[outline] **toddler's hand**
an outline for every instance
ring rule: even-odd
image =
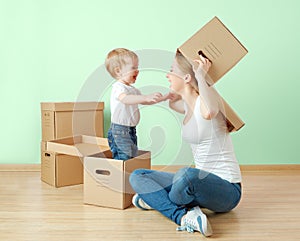
[[[170,92],[166,94],[161,97],[160,101],[165,101],[171,98],[172,93]]]
[[[146,96],[146,101],[150,104],[154,104],[159,102],[162,97],[163,97],[161,93],[157,92]]]
[[[169,98],[171,102],[174,102],[181,99],[181,96],[175,93],[170,92],[169,94]]]

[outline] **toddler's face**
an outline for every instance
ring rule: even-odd
[[[134,84],[136,80],[139,73],[138,66],[138,59],[129,59],[125,61],[127,62],[126,63],[121,69],[121,80],[125,82],[127,84]]]

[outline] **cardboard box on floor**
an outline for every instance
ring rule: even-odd
[[[208,73],[210,77],[207,81],[209,85],[213,85],[246,55],[248,51],[221,21],[216,17],[215,17],[210,21],[197,32],[178,48],[178,51],[182,53],[190,62],[195,59],[199,59],[199,54],[201,54],[209,59],[212,63],[211,67]],[[226,119],[229,132],[237,131],[246,124],[241,119],[234,111],[227,102],[223,99],[224,110],[221,111]]]
[[[46,183],[52,186],[57,187],[61,187],[73,185],[82,184],[83,182],[83,167],[81,159],[79,157],[66,155],[58,154],[54,152],[46,151],[41,151],[41,180]]]
[[[67,155],[59,153],[54,152],[47,149],[47,142],[43,141],[41,143],[41,180],[46,183],[52,186],[57,187],[61,187],[73,185],[82,184],[83,182],[83,172],[82,157],[74,155]],[[72,143],[76,145],[87,145],[91,144],[95,150],[95,154],[101,150],[105,150],[109,149],[106,139],[104,141],[99,147],[93,139],[85,139],[83,140],[79,138],[68,138],[68,143]],[[77,148],[73,148],[73,153],[77,154]]]
[[[151,169],[151,154],[147,151],[138,151],[138,156],[134,158],[125,161],[112,159],[111,150],[84,158],[84,203],[87,204],[95,205],[120,209],[124,209],[128,207],[132,204],[132,198],[135,193],[129,182],[129,176],[135,169],[142,168]]]
[[[103,137],[103,116],[104,102],[42,102],[41,105],[42,129],[42,140],[45,141],[77,135],[87,135]]]
[[[132,171],[138,168],[151,168],[151,154],[147,151],[139,151],[138,156],[134,158],[125,161],[112,159],[112,155],[109,149],[106,138],[102,138],[82,135],[69,138],[64,138],[59,140],[47,141],[47,150],[64,154],[76,156],[83,158],[84,168],[84,203],[87,204],[95,205],[120,209],[124,209],[130,206],[134,193],[129,182],[129,176]]]

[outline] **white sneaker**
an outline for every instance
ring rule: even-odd
[[[132,203],[134,206],[143,210],[153,210],[153,208],[148,205],[148,204],[143,201],[141,197],[137,194],[135,194],[132,199]]]
[[[187,230],[185,231],[192,232],[197,231],[201,232],[205,237],[210,236],[213,234],[212,229],[208,220],[205,214],[201,211],[199,207],[197,206],[188,211],[183,221],[182,226],[178,227],[177,230],[180,231]]]

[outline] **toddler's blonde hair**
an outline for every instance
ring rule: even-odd
[[[105,61],[105,65],[107,70],[113,78],[117,78],[117,75],[115,71],[115,68],[121,68],[125,65],[126,65],[129,59],[132,60],[138,59],[138,58],[137,54],[130,50],[123,48],[116,48],[108,53],[108,54]]]

